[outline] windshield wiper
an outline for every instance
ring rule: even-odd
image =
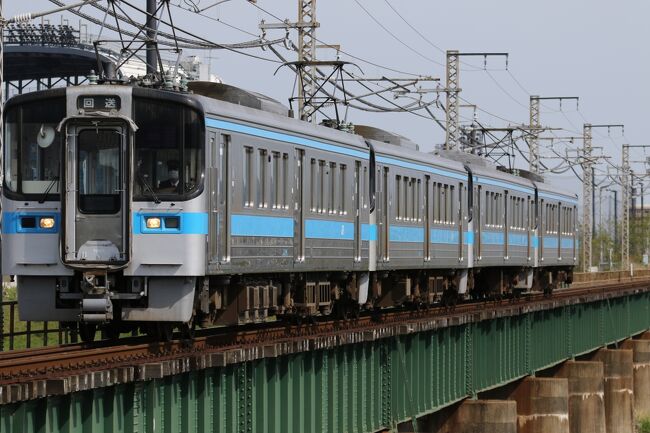
[[[41,197],[38,201],[39,205],[45,202],[48,196],[53,188],[59,180],[59,179],[58,175],[51,180],[46,189]]]
[[[156,193],[154,191],[152,187],[147,181],[145,177],[138,170],[138,176],[141,183],[144,187],[144,191],[148,190],[155,203],[157,204],[161,203],[161,201],[158,197]]]

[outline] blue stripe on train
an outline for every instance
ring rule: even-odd
[[[489,245],[504,245],[504,233],[500,232],[494,232],[482,231],[481,234],[481,240],[482,244]]]
[[[415,243],[424,242],[424,229],[419,227],[394,226],[390,226],[389,233],[389,240],[392,242],[396,242]],[[430,242],[434,244],[458,244],[459,240],[459,233],[457,229],[445,229],[433,228],[430,233]],[[464,243],[467,245],[472,245],[474,241],[474,233],[470,232],[464,232]]]
[[[561,248],[566,249],[572,249],[573,247],[573,239],[571,238],[562,238],[561,241]]]
[[[431,243],[448,244],[457,244],[459,241],[459,234],[458,230],[438,229],[431,229],[431,233],[430,237],[431,239]]]
[[[390,226],[389,231],[389,240],[392,242],[404,242],[409,243],[424,242],[424,228],[418,227],[392,226]]]
[[[509,233],[508,236],[508,241],[509,245],[514,246],[527,246],[528,244],[528,237],[526,234],[514,233]]]
[[[361,231],[362,240],[367,241],[377,241],[377,225],[375,224],[362,224]]]
[[[354,223],[348,222],[321,220],[313,220],[307,219],[305,222],[305,238],[324,239],[349,240],[354,240]]]
[[[294,220],[290,217],[260,216],[254,215],[237,215],[235,214],[231,216],[231,236],[238,236],[263,237],[294,237]],[[325,220],[307,219],[305,222],[305,238],[318,239],[350,240],[354,240],[354,223],[348,222]],[[377,230],[376,225],[366,224],[362,224],[361,229],[362,240],[368,241],[377,239]]]
[[[290,217],[258,216],[248,215],[241,215],[233,214],[231,217],[231,236],[238,236],[265,237],[294,237],[294,219]]]

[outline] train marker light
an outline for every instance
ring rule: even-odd
[[[50,229],[54,228],[55,224],[55,219],[51,217],[42,217],[41,219],[40,217],[39,225],[41,229]]]
[[[150,217],[146,219],[146,228],[149,229],[157,229],[161,228],[161,219],[157,217]]]

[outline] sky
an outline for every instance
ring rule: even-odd
[[[368,77],[409,77],[385,68],[412,74],[439,77],[444,87],[444,50],[458,50],[462,52],[509,52],[507,71],[503,57],[488,58],[485,71],[482,58],[463,59],[460,76],[461,98],[479,106],[478,119],[483,126],[500,127],[529,122],[529,96],[579,96],[578,110],[574,102],[545,101],[542,106],[541,123],[545,126],[564,129],[545,133],[549,137],[582,135],[582,124],[624,123],[626,129],[596,129],[592,145],[599,147],[594,153],[608,156],[611,164],[620,165],[621,144],[649,144],[645,132],[648,110],[644,101],[650,98],[649,72],[650,52],[642,42],[650,39],[647,18],[650,14],[650,2],[638,0],[609,1],[599,0],[548,0],[541,2],[518,0],[481,1],[477,0],[458,0],[447,2],[416,0],[319,0],[315,19],[321,24],[315,34],[321,44],[341,44],[340,59],[353,62]],[[200,9],[213,5],[218,0],[171,0],[171,12],[177,27],[214,42],[233,43],[254,40],[260,33],[258,26],[261,20],[271,24],[285,19],[296,21],[298,12],[297,0],[260,0],[254,5],[245,0],[229,0],[197,14],[186,10],[195,6]],[[183,54],[198,54],[225,83],[266,94],[288,105],[295,81],[293,73],[276,63],[222,50],[192,52],[186,49]],[[425,118],[409,113],[368,113],[350,108],[346,116],[352,123],[378,126],[405,136],[418,143],[422,150],[430,151],[445,139],[445,132],[424,113]],[[48,0],[32,0],[28,2],[5,1],[4,16],[54,8]],[[582,194],[581,185],[571,170],[547,176],[572,192]],[[609,181],[604,177],[608,164],[603,158],[597,166],[597,186],[605,186]],[[554,149],[564,155],[564,148],[575,149],[583,144],[579,141],[572,143],[553,142]],[[278,60],[272,53],[256,48],[244,52],[269,59]],[[332,50],[318,50],[318,60],[334,60],[337,54]],[[144,21],[143,16],[121,3],[134,21]],[[631,151],[632,161],[645,160],[644,149]],[[284,36],[283,30],[268,30],[268,40]],[[280,45],[278,50],[289,59],[295,60],[297,56]],[[86,5],[82,10],[102,19],[102,14]],[[460,111],[466,120],[472,119],[472,109],[465,108]],[[544,158],[544,164],[554,168],[561,161]],[[646,173],[642,163],[633,163],[636,173]],[[518,154],[514,161],[522,168],[527,164]],[[145,8],[145,0],[129,0],[136,6]],[[78,18],[65,13],[72,24],[78,23]],[[436,107],[434,114],[444,120],[444,113]],[[351,65],[346,69],[358,75],[360,70]],[[435,88],[435,83],[422,83],[423,88]],[[550,150],[542,150],[542,156],[552,157]],[[551,146],[551,141],[543,140],[541,146]],[[295,42],[296,32],[289,35]],[[57,14],[51,22],[60,20]],[[444,94],[439,100],[444,106]]]

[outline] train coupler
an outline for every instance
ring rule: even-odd
[[[105,296],[99,297],[86,297],[81,300],[81,320],[85,322],[105,322],[113,319],[113,305],[107,293]]]

